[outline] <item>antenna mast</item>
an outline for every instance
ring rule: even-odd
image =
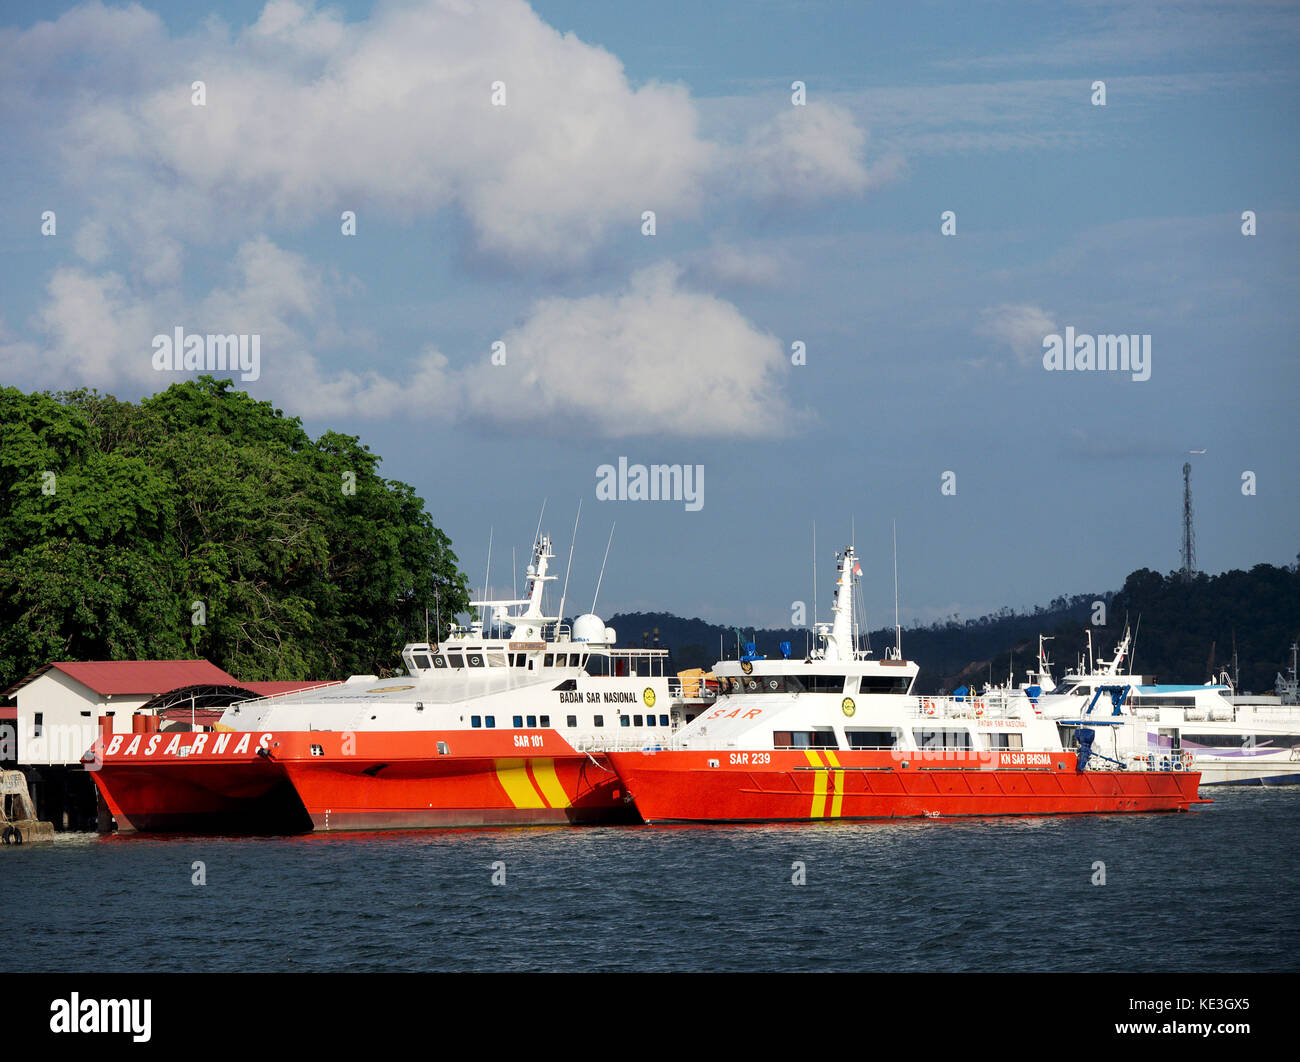
[[[490,580],[490,571],[494,528],[490,528],[489,546],[483,594],[482,596],[483,600],[487,600],[488,596],[488,584]],[[486,605],[481,607],[481,621],[486,621],[487,618]],[[486,622],[482,625],[487,626]]]
[[[564,604],[567,594],[567,587],[574,549],[576,542],[576,533],[580,517],[581,507],[582,503],[580,499],[575,520],[575,525],[573,535],[571,539],[571,545],[564,585],[561,598],[559,611],[557,617],[557,637],[558,635],[558,627],[563,621]]]
[[[895,653],[895,659],[901,659],[901,626],[899,622],[898,605],[897,545],[896,528],[896,520],[892,521],[893,535],[894,594],[896,642]]]
[[[603,576],[616,524],[612,524],[610,533],[599,577],[592,604],[591,613],[595,615],[597,602],[600,587],[603,580]]]
[[[1191,581],[1194,575],[1196,565],[1193,526],[1193,515],[1190,482],[1191,462],[1185,462],[1183,466],[1184,489],[1183,512],[1183,536],[1181,553],[1182,561],[1182,576],[1184,581]]]
[[[817,561],[816,530],[815,519],[813,525],[813,568],[814,590],[814,614],[812,626],[814,630],[815,628],[818,616],[817,599]]]

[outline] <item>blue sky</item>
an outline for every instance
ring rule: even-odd
[[[152,337],[173,332],[261,335],[261,377],[239,385],[302,418],[308,430],[356,433],[384,458],[385,474],[414,484],[477,584],[494,528],[493,583],[505,591],[512,545],[522,562],[543,499],[564,561],[576,505],[584,501],[569,601],[588,605],[611,522],[618,523],[598,611],[657,609],[758,626],[788,625],[793,601],[811,599],[812,523],[817,522],[823,611],[836,549],[855,526],[871,623],[892,617],[890,525],[897,520],[903,622],[1043,603],[1057,594],[1116,588],[1132,568],[1178,566],[1182,461],[1192,460],[1198,560],[1205,571],[1293,561],[1299,548],[1297,204],[1300,12],[1294,5],[1217,3],[1002,4],[458,2],[437,3],[12,4],[0,13],[0,382],[25,388],[90,386],[134,400],[180,378],[152,367]],[[1151,376],[1045,370],[1043,338],[1072,326],[1078,334],[1150,334]],[[704,504],[597,500],[597,467],[619,461],[704,466]],[[341,212],[356,212],[357,235],[341,234]],[[956,236],[940,234],[942,212],[956,212]],[[806,105],[792,105],[791,82],[806,83]],[[42,212],[55,211],[56,234],[41,235]],[[1242,235],[1242,212],[1255,212],[1257,234]],[[489,102],[494,81],[506,85],[505,107]],[[656,234],[641,233],[644,210],[656,211]],[[806,344],[806,364],[791,364],[792,343]]]

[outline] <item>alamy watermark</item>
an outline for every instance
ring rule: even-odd
[[[703,488],[704,465],[656,465],[629,464],[626,457],[619,456],[618,465],[602,464],[596,470],[596,498],[601,501],[682,501],[686,511],[699,511],[704,506]]]
[[[1043,367],[1050,371],[1080,371],[1099,370],[1131,372],[1133,380],[1139,382],[1149,380],[1151,373],[1151,335],[1076,335],[1073,326],[1066,326],[1064,335],[1053,333],[1043,338]]]
[[[186,334],[182,326],[176,326],[171,334],[157,334],[152,341],[153,350],[152,365],[156,371],[172,371],[241,372],[241,381],[250,382],[260,379],[260,334]]]

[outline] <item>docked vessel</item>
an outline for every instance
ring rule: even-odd
[[[1098,744],[1114,757],[1148,756],[1159,759],[1175,755],[1195,763],[1203,785],[1273,785],[1300,784],[1300,708],[1274,699],[1275,703],[1244,703],[1235,701],[1227,676],[1203,685],[1156,684],[1150,677],[1129,672],[1126,667],[1133,639],[1126,627],[1111,659],[1094,660],[1089,629],[1086,657],[1056,685],[1052,684],[1050,666],[1040,638],[1037,678],[1047,692],[1033,699],[1044,718],[1052,719],[1067,732],[1072,727],[1092,728],[1099,734]]]
[[[276,833],[316,830],[491,826],[638,821],[624,789],[602,754],[608,746],[663,741],[693,712],[678,680],[666,674],[667,650],[615,648],[615,633],[593,614],[579,616],[570,627],[558,617],[543,615],[543,593],[553,555],[549,538],[541,535],[535,544],[524,600],[472,602],[491,617],[453,630],[441,644],[409,643],[402,652],[405,675],[387,680],[364,674],[338,683],[231,705],[211,731],[104,735],[86,759],[119,830]]]
[[[1185,810],[1198,802],[1197,775],[1180,755],[1169,755],[1152,770],[1148,759],[1110,757],[1093,751],[1095,732],[1083,726],[1069,731],[1078,747],[1066,748],[1055,722],[1036,713],[1028,698],[919,697],[912,694],[918,665],[903,659],[898,645],[882,660],[858,648],[852,620],[851,588],[860,569],[851,546],[839,554],[833,623],[815,627],[819,646],[804,661],[792,660],[784,643],[780,660],[760,658],[749,645],[744,657],[714,665],[721,689],[715,704],[665,742],[649,742],[638,751],[613,751],[609,757],[646,823],[797,822],[870,818],[1056,814]]]

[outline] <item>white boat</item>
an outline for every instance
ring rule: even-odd
[[[1064,731],[1080,725],[1098,730],[1098,750],[1123,760],[1143,753],[1155,757],[1189,756],[1202,776],[1201,785],[1274,785],[1300,784],[1300,707],[1281,703],[1241,703],[1233,701],[1231,684],[1225,679],[1200,685],[1157,684],[1149,677],[1124,670],[1133,639],[1127,627],[1111,660],[1094,659],[1089,629],[1087,657],[1058,683],[1053,684],[1049,663],[1040,638],[1038,680],[1044,692],[1034,695],[1027,686],[1021,690],[1044,718],[1055,720]]]

